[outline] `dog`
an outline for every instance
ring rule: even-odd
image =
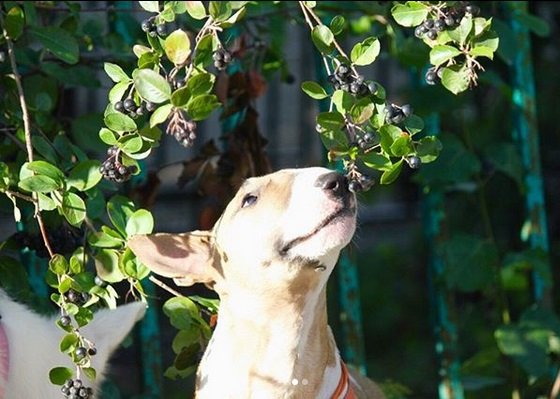
[[[340,356],[327,321],[326,284],[342,249],[350,242],[356,227],[356,197],[349,191],[347,178],[326,168],[287,169],[263,176],[246,179],[211,231],[198,231],[182,234],[160,234],[132,236],[127,244],[142,263],[161,276],[173,278],[176,284],[186,286],[196,283],[204,283],[216,291],[221,299],[216,327],[197,370],[195,394],[197,399],[269,399],[292,398],[300,399],[385,398],[378,386],[358,373],[349,372]]]
[[[54,324],[58,316],[42,316],[10,298],[4,291],[0,289],[0,399],[20,399],[24,398],[43,399],[63,398],[61,387],[50,383],[49,372],[52,368],[62,366],[74,369],[74,365],[68,355],[61,353],[59,349],[61,338],[66,333]],[[113,310],[103,309],[96,312],[92,321],[87,325],[79,329],[82,335],[94,343],[97,353],[91,357],[92,367],[96,368],[97,376],[93,383],[83,376],[84,384],[92,388],[94,393],[99,393],[99,387],[105,376],[110,356],[135,325],[144,315],[146,306],[139,301],[118,307]]]

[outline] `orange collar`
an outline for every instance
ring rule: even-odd
[[[357,398],[350,384],[349,374],[345,363],[341,360],[340,365],[341,363],[341,376],[337,387],[335,391],[331,397],[331,399],[357,399]]]

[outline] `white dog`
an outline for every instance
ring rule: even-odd
[[[335,266],[341,249],[350,242],[356,226],[356,200],[344,176],[324,168],[283,170],[266,176],[247,179],[211,231],[199,231],[183,234],[160,234],[132,237],[128,244],[141,261],[158,274],[174,278],[177,284],[186,286],[200,281],[215,289],[221,299],[217,325],[197,372],[196,399],[349,399],[356,398],[379,399],[384,396],[374,383],[356,373],[351,376],[340,356],[327,321],[326,283]]]
[[[49,371],[54,367],[64,366],[72,368],[73,364],[68,356],[60,352],[59,347],[60,341],[65,332],[55,325],[56,316],[50,317],[40,316],[25,306],[12,300],[4,291],[0,290],[0,399],[46,399],[63,398],[61,387],[52,384],[49,379]],[[112,309],[106,309],[97,311],[91,323],[80,329],[84,336],[93,342],[98,352],[92,358],[92,366],[97,370],[97,377],[94,383],[84,378],[84,383],[92,387],[95,393],[103,379],[110,356],[130,331],[136,322],[142,318],[147,307],[139,301]]]

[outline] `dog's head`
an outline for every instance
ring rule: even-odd
[[[189,285],[196,282],[202,282],[214,287],[218,293],[228,292],[233,286],[257,292],[290,288],[295,281],[320,279],[312,276],[327,275],[332,271],[341,250],[350,241],[355,229],[356,211],[356,198],[348,189],[345,177],[325,168],[284,169],[271,174],[246,180],[224,211],[212,231],[198,231],[182,234],[160,234],[136,236],[130,239],[128,245],[142,262],[157,274],[174,278],[178,285]]]

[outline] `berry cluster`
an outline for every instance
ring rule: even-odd
[[[173,112],[171,117],[170,117],[166,132],[168,134],[173,136],[182,146],[187,147],[192,146],[197,136],[196,133],[196,123],[192,120],[186,120],[184,113],[178,109]]]
[[[166,23],[156,24],[156,18],[157,17],[153,16],[149,18],[142,21],[141,26],[142,31],[146,32],[149,36],[154,37],[158,36],[163,37],[167,36],[168,33]]]
[[[364,96],[374,94],[378,88],[376,82],[368,82],[364,81],[364,77],[360,75],[355,76],[349,66],[341,63],[337,68],[334,74],[332,74],[327,77],[327,81],[332,84],[335,90],[342,90],[357,96]]]
[[[52,228],[47,231],[47,237],[53,252],[64,255],[70,254],[78,247],[82,244],[82,234],[80,230],[77,230],[65,225],[63,225],[57,228]],[[17,232],[13,237],[15,241],[19,246],[28,248],[36,251],[36,255],[42,258],[50,258],[49,254],[44,244],[42,236],[38,235],[31,235],[26,232]]]
[[[100,167],[100,171],[104,178],[108,180],[113,181],[117,183],[121,183],[129,179],[132,174],[136,173],[137,169],[135,165],[127,166],[123,165],[119,159],[120,157],[120,152],[117,146],[112,146],[107,150],[108,157],[102,164]]]
[[[362,150],[366,150],[372,146],[376,144],[375,136],[373,133],[367,132],[357,139],[357,144]]]
[[[398,106],[394,104],[388,104],[386,107],[386,116],[385,118],[387,123],[391,124],[398,124],[405,120],[408,116],[412,115],[413,111],[412,107],[408,103],[402,106]]]
[[[436,39],[439,32],[449,28],[453,28],[460,24],[461,21],[465,14],[469,14],[475,16],[479,14],[480,10],[478,6],[470,4],[466,2],[459,2],[458,6],[441,8],[438,13],[438,19],[427,19],[420,25],[415,28],[415,37],[421,38],[425,36],[432,40]]]
[[[67,302],[80,306],[84,305],[91,297],[90,293],[84,292],[78,292],[72,289],[69,289],[64,295],[65,298]]]
[[[89,387],[85,387],[80,379],[68,379],[64,384],[61,389],[62,392],[65,398],[72,399],[87,399],[93,397],[93,390]]]
[[[347,175],[349,181],[348,188],[351,192],[356,193],[363,191],[367,191],[373,186],[374,182],[373,178],[360,172],[356,173],[356,172],[351,175]]]
[[[444,69],[440,68],[439,69],[434,66],[435,67],[430,67],[426,72],[425,76],[425,80],[428,85],[434,85],[440,80],[442,76],[443,70]]]
[[[232,61],[232,54],[222,47],[219,47],[213,54],[214,66],[215,66],[217,70],[221,71],[225,69],[230,62]]]
[[[135,102],[132,98],[128,98],[123,101],[117,101],[114,105],[115,110],[119,112],[123,113],[129,116],[134,119],[145,114],[146,112],[150,112],[154,111],[157,107],[154,103],[147,101],[142,101],[138,107]]]

